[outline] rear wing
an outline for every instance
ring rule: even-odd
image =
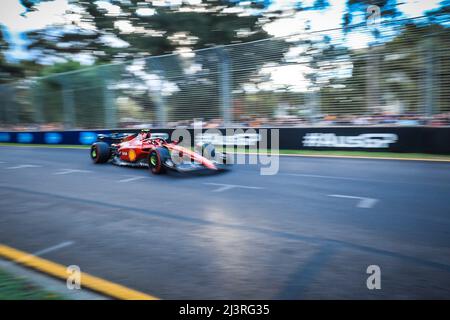
[[[113,133],[109,134],[98,134],[97,137],[97,141],[103,141],[109,143],[118,143],[124,141],[129,140],[137,136],[139,134],[137,133]],[[151,133],[150,136],[151,139],[155,139],[159,138],[161,139],[168,140],[169,138],[169,134],[167,133]]]
[[[112,133],[110,134],[98,134],[97,137],[97,141],[103,141],[109,143],[117,143],[122,141],[123,139],[131,137],[134,137],[138,134],[136,133]]]

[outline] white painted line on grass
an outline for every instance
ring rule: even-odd
[[[92,171],[86,170],[70,169],[63,169],[58,172],[54,173],[54,175],[62,175],[74,173],[88,173]]]
[[[372,208],[378,201],[377,199],[365,197],[352,196],[348,195],[341,195],[336,194],[332,195],[329,195],[327,196],[334,197],[351,199],[355,199],[359,200],[357,204],[357,207],[360,208]]]
[[[239,185],[228,184],[214,183],[204,183],[204,184],[217,186],[220,187],[212,191],[215,192],[222,192],[231,189],[235,188],[254,189],[263,189],[262,187],[258,187]]]
[[[130,177],[132,178],[123,179],[118,181],[119,183],[123,183],[135,181],[147,178],[145,177]]]
[[[7,169],[18,169],[29,168],[33,168],[42,167],[39,165],[23,164],[24,165],[20,165],[9,167],[5,168]]]

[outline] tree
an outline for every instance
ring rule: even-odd
[[[450,104],[446,98],[446,93],[450,80],[449,76],[450,60],[447,53],[450,48],[450,30],[437,24],[422,26],[414,24],[407,24],[404,28],[403,32],[392,41],[388,42],[383,50],[385,58],[381,66],[383,84],[392,100],[398,100],[404,108],[403,112],[425,112],[427,107],[431,107],[434,111],[445,110],[450,110]],[[424,98],[431,89],[433,97],[432,106],[426,106],[427,103]],[[432,80],[431,87],[427,80]]]
[[[367,48],[351,51],[352,73],[351,77],[342,82],[343,87],[336,90],[329,88],[321,93],[324,112],[333,113],[343,112],[350,114],[358,114],[375,113],[389,110],[394,111],[396,107],[399,113],[424,113],[426,91],[431,90],[434,101],[432,107],[434,112],[441,110],[450,110],[450,105],[446,96],[446,89],[450,84],[450,60],[445,53],[450,49],[450,29],[434,24],[428,25],[419,25],[410,23],[403,26],[398,25],[396,31],[398,35],[391,40],[377,47],[376,53]],[[374,109],[367,109],[367,101],[372,96],[366,79],[375,76],[368,71],[367,64],[371,60],[366,57],[374,54],[378,55],[378,103]],[[432,77],[432,89],[427,86],[427,77]],[[427,74],[427,70],[431,70],[432,74]]]
[[[28,33],[29,49],[35,51],[34,60],[39,63],[56,63],[78,58],[82,55],[89,55],[94,58],[96,63],[104,63],[130,60],[131,63],[145,57],[175,52],[179,55],[147,61],[139,74],[130,73],[125,65],[116,76],[116,81],[139,84],[147,83],[147,92],[132,93],[132,89],[118,90],[116,94],[129,96],[146,108],[153,108],[155,103],[147,103],[155,98],[155,92],[151,92],[152,77],[161,78],[164,83],[169,82],[178,89],[165,99],[173,113],[192,117],[198,115],[199,111],[188,110],[177,102],[180,97],[196,105],[200,105],[205,102],[205,96],[198,92],[209,92],[214,99],[208,99],[209,110],[216,110],[215,115],[220,107],[220,75],[223,65],[223,58],[229,62],[231,90],[238,88],[266,62],[280,60],[289,45],[281,40],[274,40],[271,47],[255,45],[255,50],[247,50],[241,54],[228,56],[229,49],[218,49],[194,54],[192,50],[226,44],[257,40],[268,37],[259,20],[261,6],[253,3],[244,7],[235,2],[222,0],[181,2],[171,6],[153,6],[150,2],[134,1],[111,1],[109,5],[92,2],[78,2],[66,15],[68,21],[73,21],[70,25],[54,26]],[[156,113],[153,109],[148,112]]]
[[[226,0],[190,1],[192,2],[172,1],[175,5],[161,6],[155,6],[151,3],[134,0],[128,1],[111,1],[110,5],[105,5],[105,1],[89,2],[80,2],[72,5],[72,11],[68,11],[65,16],[70,24],[63,26],[51,26],[43,30],[32,31],[27,34],[30,41],[29,49],[39,52],[36,59],[52,55],[56,58],[73,58],[73,54],[89,53],[100,63],[126,60],[144,56],[157,55],[186,50],[191,50],[225,44],[256,40],[269,37],[258,22],[260,15],[256,14],[242,14],[243,10],[256,10],[254,4],[244,8],[236,2]]]
[[[9,49],[8,42],[4,38],[2,30],[0,28],[0,83],[6,83],[11,82],[18,78],[22,78],[25,76],[25,72],[24,68],[20,65],[9,63],[3,53]]]

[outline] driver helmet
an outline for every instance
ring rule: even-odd
[[[147,139],[151,137],[151,134],[149,129],[142,129],[141,132],[142,139]]]

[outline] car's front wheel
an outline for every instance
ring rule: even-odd
[[[150,152],[148,161],[149,163],[149,167],[150,171],[154,174],[161,174],[166,172],[166,169],[163,164],[166,160],[170,158],[170,155],[168,150],[164,148],[157,148],[155,149],[154,149]]]

